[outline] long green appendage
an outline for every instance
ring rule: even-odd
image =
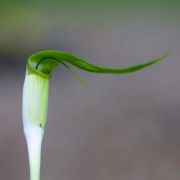
[[[28,64],[31,68],[35,69],[40,72],[47,75],[51,75],[50,74],[55,67],[60,64],[65,65],[67,68],[68,66],[64,63],[68,63],[73,65],[83,70],[96,73],[103,73],[116,74],[120,74],[131,73],[139,70],[154,64],[164,59],[168,56],[169,52],[168,52],[161,56],[157,58],[151,60],[147,62],[140,64],[139,64],[125,68],[108,68],[99,66],[92,64],[89,63],[84,60],[77,57],[68,53],[62,51],[50,50],[44,50],[46,51],[41,51],[30,56],[28,60]]]
[[[76,76],[77,76],[70,68],[67,64],[73,65],[83,70],[94,73],[119,74],[131,73],[137,71],[154,64],[164,59],[168,56],[168,53],[144,63],[125,68],[108,68],[95,65],[87,62],[75,56],[65,52],[53,50],[44,50],[46,51],[41,51],[30,56],[27,63],[26,74],[23,91],[23,121],[25,137],[27,142],[29,156],[30,170],[31,180],[40,180],[40,169],[41,149],[41,145],[43,137],[47,117],[48,101],[49,79],[54,68],[59,65],[63,65],[67,68]]]

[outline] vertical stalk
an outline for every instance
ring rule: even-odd
[[[41,128],[37,127],[27,127],[24,132],[27,144],[28,151],[29,157],[30,172],[30,176],[31,180],[40,180],[40,176],[41,158],[41,146],[44,132]]]

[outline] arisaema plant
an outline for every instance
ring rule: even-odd
[[[59,65],[61,65],[71,70],[69,64],[73,65],[82,70],[94,73],[122,74],[126,74],[135,72],[159,62],[160,61],[167,57],[168,53],[167,53],[157,58],[150,60],[146,62],[125,68],[108,68],[92,64],[80,58],[68,53],[62,51],[50,50],[46,50],[35,53],[28,58],[26,69],[26,73],[23,91],[23,122],[24,132],[27,144],[29,157],[30,169],[30,176],[31,180],[40,180],[40,173],[41,151],[41,146],[45,128],[46,124],[48,104],[48,98],[49,82],[53,69]]]

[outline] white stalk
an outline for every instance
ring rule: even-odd
[[[46,121],[47,115],[48,99],[49,79],[38,74],[33,73],[32,71],[27,69],[24,85],[23,92],[23,120],[24,132],[27,144],[28,152],[29,155],[30,173],[31,180],[40,180],[40,175],[41,153],[41,147]]]
[[[41,146],[44,132],[45,131],[40,128],[34,127],[29,126],[31,127],[26,127],[25,134],[25,136],[27,144],[29,158],[30,170],[30,176],[31,180],[38,180],[40,179],[41,155]]]

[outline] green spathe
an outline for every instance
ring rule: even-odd
[[[168,52],[163,55],[159,57],[146,62],[125,68],[109,68],[95,65],[91,64],[80,58],[68,53],[62,51],[52,50],[44,50],[31,55],[28,59],[26,74],[23,93],[23,120],[24,124],[29,123],[35,125],[44,129],[45,127],[47,115],[48,100],[49,78],[54,68],[59,65],[63,65],[70,70],[70,67],[65,63],[71,64],[85,71],[96,73],[117,74],[126,74],[141,70],[142,69],[158,62],[162,60],[167,56],[169,52]]]

